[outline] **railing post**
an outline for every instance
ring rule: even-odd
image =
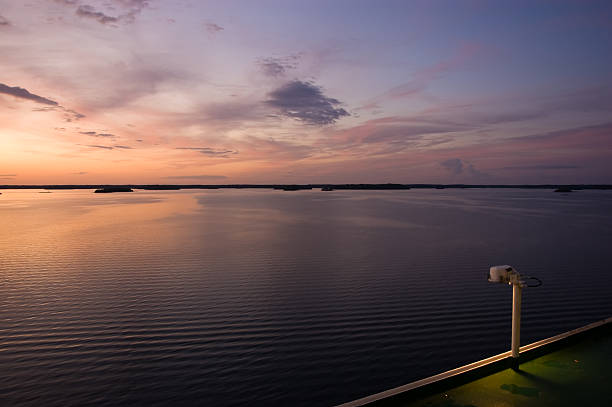
[[[520,339],[521,308],[522,285],[520,281],[517,281],[512,284],[513,286],[513,300],[512,323],[512,329],[511,350],[512,356],[517,363],[519,357]],[[514,364],[518,365],[518,363]]]

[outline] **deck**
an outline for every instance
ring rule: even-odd
[[[612,321],[612,317],[597,323],[526,346],[521,348],[521,363],[518,369],[510,369],[511,359],[506,353],[425,379],[342,405],[342,407],[376,406],[421,407],[454,407],[511,406],[519,407],[544,406],[612,406]]]

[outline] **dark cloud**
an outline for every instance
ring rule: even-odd
[[[31,93],[25,89],[17,86],[13,87],[0,83],[0,93],[7,94],[22,99],[29,100],[46,106],[42,107],[34,108],[33,111],[41,112],[54,111],[59,111],[63,112],[64,120],[67,122],[72,122],[84,117],[86,116],[73,110],[68,109],[60,105],[56,101]]]
[[[204,25],[205,28],[209,34],[213,35],[225,29],[221,26],[215,23],[211,22],[205,22]]]
[[[0,93],[11,95],[18,98],[34,101],[34,102],[51,106],[59,106],[58,103],[50,99],[31,93],[27,90],[23,88],[19,87],[11,87],[4,84],[0,82]]]
[[[188,150],[197,151],[202,154],[213,157],[221,157],[226,158],[233,154],[238,154],[238,151],[230,150],[219,150],[207,147],[177,147],[176,150]]]
[[[323,94],[321,89],[312,83],[296,80],[287,83],[269,94],[269,99],[264,102],[270,106],[279,109],[282,115],[313,125],[326,125],[335,123],[339,118],[350,115],[344,108],[337,107],[341,103],[336,99],[327,97]]]
[[[269,77],[275,78],[284,76],[288,70],[297,68],[298,55],[293,55],[286,57],[274,57],[264,58],[257,61],[257,65],[258,64],[263,74]]]
[[[116,148],[121,149],[133,149],[132,147],[123,145],[115,145],[112,147]]]
[[[80,172],[71,173],[74,175],[85,175],[89,173],[87,172],[82,171]]]
[[[10,23],[4,16],[0,15],[0,26],[9,26],[10,24]]]
[[[168,179],[179,180],[192,180],[209,181],[222,180],[227,178],[226,176],[218,175],[210,175],[203,174],[199,175],[186,175],[174,176],[170,176],[164,177]]]

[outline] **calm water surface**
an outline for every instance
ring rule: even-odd
[[[262,190],[140,191],[129,194],[94,194],[90,191],[52,191],[4,190],[0,202],[0,404],[63,406],[92,404],[195,405],[329,406],[393,387],[509,349],[511,288],[485,282],[489,265],[508,263],[545,281],[543,287],[524,290],[523,345],[612,315],[612,192],[584,191],[559,195],[546,190],[448,190],[292,192]]]

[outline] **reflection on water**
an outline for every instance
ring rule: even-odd
[[[0,361],[6,374],[0,376],[1,404],[58,405],[96,403],[183,403],[197,405],[331,405],[392,387],[502,351],[509,346],[511,289],[487,284],[485,276],[490,264],[510,263],[522,272],[540,277],[546,284],[524,293],[523,339],[526,343],[612,315],[608,264],[612,261],[612,193],[605,191],[581,191],[566,196],[548,191],[502,190],[319,191],[214,190],[204,191],[139,191],[128,194],[94,194],[90,191],[54,191],[50,195],[26,190],[7,190],[0,197],[0,315]]]

